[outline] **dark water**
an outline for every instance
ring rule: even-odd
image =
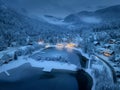
[[[87,73],[82,70],[78,70],[77,72],[64,71],[56,70],[58,71],[54,70],[52,72],[48,73],[42,71],[42,69],[38,68],[34,68],[29,65],[29,64],[25,64],[19,67],[8,71],[10,74],[10,76],[8,76],[4,73],[1,73],[0,76],[0,90],[91,90],[93,83],[92,79]],[[69,61],[71,61],[71,63],[78,64],[80,64],[81,55],[77,55],[71,52],[67,52],[63,50],[61,51],[59,51],[60,56],[61,55],[65,54],[69,57]],[[51,53],[51,49],[49,49],[45,50],[45,55],[50,55],[49,50],[50,50]],[[54,49],[53,51],[58,54],[58,50]],[[40,53],[37,54],[40,55]],[[37,55],[36,53],[35,55]],[[43,57],[43,54],[42,55]]]
[[[25,65],[22,65],[21,67],[8,71],[11,75],[9,77],[4,74],[5,73],[0,74],[0,90],[78,90],[79,88],[78,89],[78,84],[76,79],[74,73],[69,72],[65,72],[64,70],[64,72],[60,71],[58,72],[54,71],[50,73],[48,73],[42,72],[42,70],[38,68],[33,68],[29,66],[29,64]]]

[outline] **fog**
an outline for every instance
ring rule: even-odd
[[[71,13],[79,12],[85,10],[89,11],[94,10],[95,10],[106,7],[118,4],[120,4],[120,0],[3,0],[6,4],[15,8],[21,7],[23,8],[27,8],[28,11],[30,11],[35,14],[40,15],[38,14],[42,15],[46,14],[62,17],[66,16]]]

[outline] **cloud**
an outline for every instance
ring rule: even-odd
[[[63,15],[63,16],[67,15],[71,13],[79,12],[85,10],[94,10],[105,7],[113,5],[120,4],[120,0],[4,0],[10,3],[15,4],[16,6],[20,6],[21,5],[23,7],[25,7],[31,10],[33,11],[31,12],[34,12],[42,14],[47,14],[60,16]],[[18,4],[20,4],[20,5],[16,5]]]

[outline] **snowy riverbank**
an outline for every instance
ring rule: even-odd
[[[7,64],[3,64],[5,65],[1,66],[0,71],[0,73],[5,72],[9,77],[9,72],[7,72],[7,71],[18,67],[24,64],[28,63],[33,67],[43,68],[43,71],[47,72],[51,72],[53,68],[54,69],[65,70],[76,71],[77,70],[77,66],[72,64],[62,63],[55,61],[57,62],[51,61],[36,61],[33,59],[26,57],[27,58],[23,57],[19,57],[19,59],[15,61],[13,61]]]

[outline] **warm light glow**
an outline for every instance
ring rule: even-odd
[[[57,43],[56,48],[60,49],[64,48],[64,44],[60,44],[62,43],[58,44]]]
[[[77,46],[77,45],[73,43],[70,43],[65,46],[67,48],[73,48]]]
[[[111,56],[108,52],[104,52],[104,55],[108,57]]]

